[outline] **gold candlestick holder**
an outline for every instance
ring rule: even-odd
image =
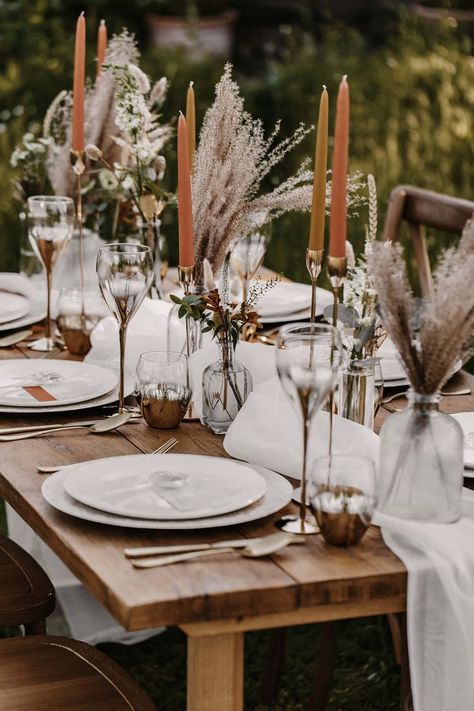
[[[338,316],[339,294],[347,273],[347,257],[336,257],[328,255],[327,266],[327,270],[333,294],[333,314],[332,316],[333,326],[337,328]],[[333,432],[334,396],[334,389],[332,389],[329,399],[329,416],[330,418],[328,451],[330,458],[332,454]]]
[[[310,320],[311,324],[315,323],[316,316],[317,294],[317,281],[322,269],[322,266],[324,258],[324,249],[316,250],[306,249],[306,266],[310,276],[312,289],[311,294],[311,313]]]
[[[90,334],[92,329],[91,325],[87,323],[87,317],[85,303],[85,265],[84,248],[83,227],[84,221],[83,212],[82,189],[82,179],[85,169],[85,156],[84,151],[70,150],[72,168],[76,176],[76,219],[79,236],[80,289],[81,295],[81,310],[73,327],[69,327],[61,330],[63,339],[70,353],[76,355],[85,355],[91,349]]]
[[[178,280],[181,287],[183,288],[185,296],[190,295],[190,289],[195,280],[195,265],[190,266],[178,266]],[[186,353],[189,359],[192,353],[191,329],[189,318],[185,318],[186,344]],[[194,421],[199,419],[196,413],[192,399],[191,400],[183,420],[186,421]]]

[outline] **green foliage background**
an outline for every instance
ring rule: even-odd
[[[274,51],[259,54],[258,61],[250,62],[244,44],[238,46],[236,73],[250,112],[262,118],[268,130],[281,117],[283,136],[294,130],[300,121],[315,123],[321,84],[327,84],[330,93],[332,125],[338,80],[343,73],[349,74],[351,90],[351,134],[350,167],[375,174],[379,192],[382,215],[390,189],[398,183],[405,182],[472,199],[474,146],[471,138],[474,103],[474,62],[470,33],[448,22],[425,26],[406,12],[375,15],[379,27],[348,27],[326,16],[311,33],[311,23],[280,26]],[[14,176],[9,163],[10,152],[25,130],[41,121],[47,107],[58,91],[71,85],[75,16],[85,8],[88,28],[88,71],[93,77],[96,30],[100,17],[106,17],[110,32],[119,31],[125,25],[137,34],[142,52],[142,65],[155,80],[165,74],[172,81],[164,116],[173,120],[184,105],[187,83],[194,79],[198,101],[198,118],[202,117],[213,96],[213,85],[221,73],[223,62],[210,61],[191,62],[184,51],[166,52],[150,45],[146,12],[164,7],[164,1],[141,0],[134,3],[105,1],[13,0],[0,4],[0,269],[12,270],[18,267],[19,234],[18,205],[12,198],[11,182]],[[287,215],[276,224],[268,258],[269,265],[296,279],[306,279],[303,257],[309,223],[307,215]],[[310,136],[276,171],[271,178],[274,183],[313,152],[314,136]],[[164,214],[164,229],[170,242],[172,259],[176,254],[176,220],[172,207]],[[171,144],[168,151],[168,188],[175,187],[175,146]],[[361,215],[350,224],[351,239],[360,241],[364,232],[365,215]]]

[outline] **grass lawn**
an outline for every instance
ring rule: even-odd
[[[376,617],[362,620],[340,622],[337,663],[328,711],[394,711],[399,708],[399,671],[394,661],[389,629],[385,617]],[[98,647],[134,676],[155,700],[160,711],[185,711],[186,638],[177,628],[170,628],[162,634],[136,645],[103,644]],[[318,645],[318,625],[306,625],[289,630],[285,663],[278,702],[272,711],[304,711],[312,692]],[[245,711],[267,711],[269,707],[261,704],[261,679],[264,666],[269,653],[269,632],[257,632],[246,635],[245,676]],[[0,500],[0,532],[6,532],[4,507]],[[0,637],[18,634],[18,630],[0,630]]]

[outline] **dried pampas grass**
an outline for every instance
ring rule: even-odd
[[[306,161],[297,172],[268,193],[259,196],[262,181],[287,153],[300,143],[310,130],[301,124],[291,137],[277,141],[280,126],[278,122],[269,137],[265,136],[262,123],[244,110],[244,103],[237,84],[232,80],[232,66],[228,63],[220,80],[216,86],[215,101],[205,114],[195,158],[192,189],[196,260],[198,271],[198,278],[202,279],[202,264],[205,257],[210,262],[215,274],[219,271],[229,246],[255,229],[256,224],[262,226],[284,213],[293,210],[309,210],[311,206],[313,174]],[[363,184],[361,173],[348,180],[348,207],[352,209],[363,202],[357,193]],[[331,192],[328,185],[328,199]]]
[[[429,395],[438,391],[449,377],[459,359],[465,360],[472,354],[474,347],[474,291],[471,287],[474,271],[474,217],[466,223],[460,243],[456,249],[450,249],[445,252],[433,276],[433,292],[422,300],[415,298],[409,284],[400,245],[386,242],[374,244],[373,252],[369,257],[369,265],[373,275],[384,325],[398,350],[405,367],[410,383],[416,392]]]

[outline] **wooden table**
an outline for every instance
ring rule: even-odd
[[[223,456],[222,439],[196,423],[183,424],[174,431],[153,431],[141,423],[125,425],[118,431],[99,436],[73,431],[20,442],[0,443],[0,493],[127,630],[136,630],[163,625],[177,625],[186,633],[188,640],[187,711],[240,711],[243,707],[243,644],[245,631],[401,612],[405,610],[407,574],[403,564],[384,544],[378,529],[371,527],[360,546],[347,549],[330,547],[318,536],[310,537],[304,547],[289,547],[269,558],[256,560],[240,559],[229,555],[157,569],[135,570],[122,553],[124,546],[193,541],[193,534],[130,530],[103,526],[81,521],[57,512],[43,500],[40,491],[43,478],[35,469],[36,464],[64,464],[102,457],[150,452],[171,435],[180,440],[174,452]],[[240,536],[252,537],[273,531],[274,516],[244,526],[199,534],[200,540],[209,541]],[[474,396],[444,398],[442,407],[447,411],[474,410]],[[1,426],[37,423],[39,418],[2,415]],[[39,357],[24,347],[1,351],[0,357]],[[70,413],[41,417],[46,422],[71,421]],[[474,378],[461,373],[457,381],[474,386]],[[383,410],[378,419],[379,426],[388,413]]]

